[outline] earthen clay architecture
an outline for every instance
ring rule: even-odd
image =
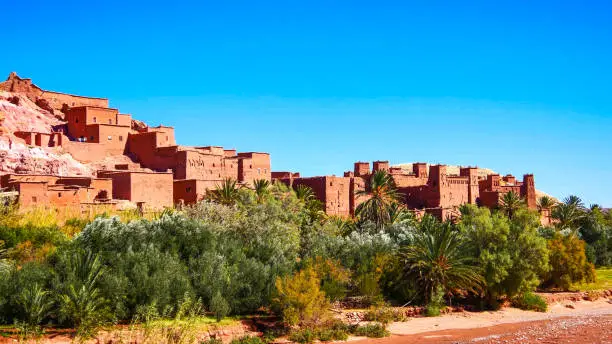
[[[352,216],[363,199],[357,196],[358,192],[367,188],[373,171],[384,170],[390,173],[403,197],[406,206],[419,212],[429,212],[441,218],[456,217],[460,205],[468,203],[491,207],[498,206],[502,195],[512,190],[525,199],[530,208],[536,208],[536,196],[533,175],[524,175],[522,182],[510,175],[503,177],[495,174],[479,175],[477,168],[463,167],[457,175],[450,174],[446,165],[413,164],[411,172],[391,166],[385,161],[374,161],[371,172],[369,163],[356,162],[353,169],[342,176],[301,177],[298,173],[270,171],[270,154],[259,152],[238,153],[234,150],[215,146],[190,147],[177,145],[173,128],[166,126],[149,127],[114,108],[109,107],[109,99],[78,96],[43,90],[27,79],[22,79],[12,72],[6,81],[0,84],[0,90],[9,94],[11,103],[18,105],[20,95],[35,105],[40,112],[55,117],[59,124],[34,130],[20,130],[2,134],[26,145],[69,154],[80,163],[94,163],[122,156],[122,162],[104,166],[91,176],[39,175],[30,171],[6,174],[0,178],[0,189],[17,193],[20,206],[33,206],[116,205],[118,200],[128,201],[144,208],[159,209],[177,204],[195,203],[203,198],[208,190],[214,188],[225,178],[236,179],[240,184],[248,186],[256,179],[277,180],[291,186],[306,185],[312,188],[329,215]]]
[[[234,150],[215,146],[191,147],[176,145],[174,128],[166,126],[149,127],[133,120],[129,114],[122,114],[116,109],[110,107],[107,99],[85,97],[46,91],[33,84],[30,79],[22,79],[12,72],[6,81],[0,84],[0,91],[24,95],[44,111],[51,113],[62,120],[62,124],[49,128],[47,132],[33,131],[18,131],[10,133],[11,137],[28,145],[66,152],[80,162],[90,163],[118,156],[129,157],[130,162],[117,164],[107,169],[101,170],[91,177],[43,176],[32,174],[7,174],[1,178],[0,188],[19,192],[18,200],[21,206],[49,205],[56,206],[99,204],[112,205],[117,200],[127,200],[145,208],[158,209],[184,203],[194,203],[203,198],[207,190],[213,188],[225,178],[235,179],[242,185],[249,185],[256,179],[271,180],[270,157],[268,153],[254,152],[238,153]]]
[[[414,163],[410,172],[398,167],[391,167],[387,161],[374,161],[371,172],[369,162],[355,162],[353,171],[345,172],[343,177],[329,176],[302,178],[299,173],[283,172],[274,172],[272,178],[294,187],[298,185],[306,185],[312,188],[314,192],[323,203],[327,214],[345,217],[353,215],[358,205],[366,199],[357,195],[359,191],[368,188],[372,173],[381,170],[387,171],[392,177],[408,209],[412,209],[419,213],[428,212],[442,219],[455,217],[459,215],[459,206],[465,204],[474,204],[494,208],[500,205],[500,199],[506,193],[513,191],[525,200],[530,209],[536,209],[536,193],[533,175],[529,174],[524,175],[522,182],[510,175],[502,177],[496,174],[491,174],[484,177],[479,176],[478,167],[461,167],[458,175],[450,175],[445,165],[433,165],[429,166],[425,163]]]

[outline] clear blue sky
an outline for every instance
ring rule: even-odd
[[[393,163],[420,161],[485,166],[505,174],[535,173],[537,187],[559,198],[576,193],[588,203],[612,204],[612,3],[604,1],[447,1],[193,1],[141,1],[2,1],[0,73],[15,71],[46,89],[110,98],[112,106],[154,125],[175,125],[178,143],[189,145],[220,145],[244,151],[270,151],[274,170],[296,170],[306,175],[340,174],[352,168],[353,161],[389,160]]]

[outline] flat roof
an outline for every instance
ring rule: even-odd
[[[146,171],[135,171],[117,170],[98,170],[97,173],[101,173],[118,174],[130,174],[134,173],[145,174],[173,174],[173,172],[166,172]]]
[[[89,108],[100,109],[117,111],[117,112],[119,111],[118,108],[103,107],[99,106],[89,105],[80,105],[82,106],[78,106],[70,107],[70,109],[76,109]],[[96,99],[103,99],[107,100],[109,99],[103,98],[93,98]],[[89,97],[85,97],[83,98],[87,98]]]

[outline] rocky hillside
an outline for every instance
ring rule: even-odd
[[[27,146],[19,139],[14,136],[15,131],[33,131],[45,133],[50,133],[53,127],[64,123],[48,111],[39,107],[29,99],[21,94],[8,92],[0,92],[0,116],[4,118],[0,135],[0,173],[24,173],[70,175],[81,175],[88,176],[92,175],[92,168],[73,159],[71,155],[62,153],[56,149]]]

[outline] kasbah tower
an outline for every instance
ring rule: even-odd
[[[6,121],[12,111],[16,111],[21,107],[30,107],[32,111],[55,118],[55,124],[31,129],[7,130],[6,125],[0,132],[0,138],[11,143],[11,149],[20,145],[39,148],[50,154],[68,153],[79,163],[99,168],[89,173],[75,175],[34,173],[26,170],[0,171],[0,192],[15,193],[20,207],[43,206],[55,207],[76,206],[84,208],[102,206],[121,207],[127,204],[150,210],[198,202],[225,179],[232,178],[245,187],[251,187],[254,180],[278,181],[294,188],[300,185],[310,186],[328,214],[343,217],[353,216],[358,205],[365,200],[357,196],[358,191],[369,188],[370,178],[374,172],[384,170],[392,176],[407,208],[420,215],[426,212],[443,219],[458,217],[458,207],[464,204],[474,204],[494,208],[499,206],[501,197],[512,190],[523,198],[529,208],[536,209],[536,192],[533,174],[524,174],[521,182],[511,175],[488,174],[476,167],[459,167],[413,163],[410,168],[390,166],[389,161],[355,162],[352,170],[345,172],[343,176],[328,175],[303,178],[299,172],[272,172],[270,154],[263,152],[241,152],[216,146],[185,146],[176,144],[174,127],[162,125],[151,127],[109,106],[109,99],[87,97],[44,90],[32,83],[31,79],[24,79],[11,72],[6,81],[0,83],[0,117]]]

